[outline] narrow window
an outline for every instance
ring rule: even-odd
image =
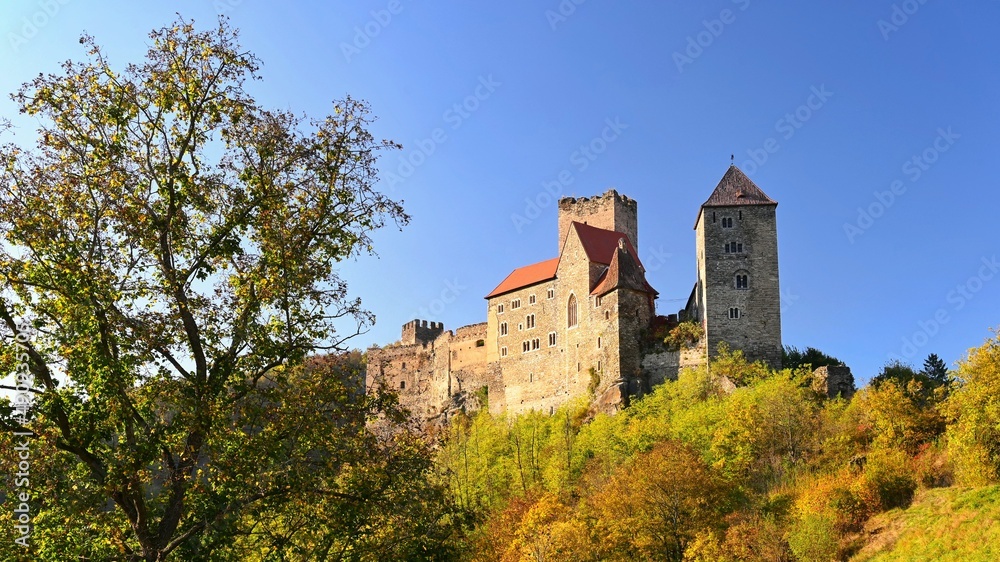
[[[597,371],[601,372],[602,370],[602,363],[599,359],[597,367]]]
[[[733,226],[733,221],[732,217],[723,217],[722,222],[722,227],[725,228],[732,228]]]
[[[738,319],[741,317],[741,313],[739,308],[734,307],[729,309],[729,318],[732,319]]]
[[[556,345],[556,332],[552,332],[548,334],[548,338],[549,346],[551,347]]]
[[[505,337],[508,333],[508,326],[507,322],[504,322],[500,324],[500,335]]]
[[[501,357],[506,357],[508,352],[507,347],[501,347],[500,353]]]
[[[575,295],[570,295],[568,303],[567,313],[567,317],[568,321],[567,323],[568,327],[572,327],[577,326],[578,322],[577,317],[577,301]]]
[[[610,319],[610,311],[605,311],[605,319],[608,320]]]
[[[504,305],[502,304],[498,304],[497,307],[497,312],[498,314],[502,314],[504,311]]]
[[[736,289],[748,289],[748,274],[737,274],[735,277],[735,285]]]
[[[739,220],[743,220],[742,216],[742,212],[741,209],[738,213],[739,217]]]
[[[532,295],[529,296],[529,304],[535,304],[536,302],[536,296],[532,294]]]
[[[533,373],[529,373],[529,383],[532,382],[533,382]]]
[[[535,314],[531,314],[526,316],[526,323],[527,329],[531,329],[535,327]]]
[[[547,292],[547,298],[550,299],[554,298],[554,289],[550,288],[549,288]]]
[[[525,353],[529,351],[529,342],[527,341],[523,341],[522,344],[522,353]]]
[[[595,298],[595,307],[600,307],[602,302],[602,298],[603,297],[599,296]]]
[[[602,342],[601,337],[598,337],[597,340],[597,347],[599,350],[602,346]]]
[[[514,309],[520,308],[520,299],[516,299],[511,301],[511,306],[509,307],[513,310]]]
[[[715,223],[716,221],[716,214],[714,211],[712,214],[712,222]]]
[[[532,340],[532,350],[536,350],[540,348],[540,338],[536,338]]]
[[[406,362],[403,362],[402,365],[402,369],[405,370],[406,368]]]
[[[400,381],[400,389],[405,389],[405,381]]]

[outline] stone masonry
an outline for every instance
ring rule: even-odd
[[[532,410],[551,412],[574,397],[587,396],[605,409],[617,409],[666,379],[675,379],[680,368],[703,364],[723,340],[754,358],[780,365],[781,348],[775,204],[735,167],[731,167],[700,211],[696,225],[698,280],[682,316],[702,323],[706,335],[696,348],[675,352],[652,350],[646,343],[654,317],[656,292],[648,283],[638,253],[637,202],[612,190],[591,198],[562,198],[558,205],[559,251],[557,258],[516,269],[487,296],[486,322],[448,331],[439,323],[414,320],[404,325],[398,343],[368,350],[367,387],[380,383],[398,391],[402,403],[419,417],[433,420],[473,396],[488,403],[489,411],[516,413]]]

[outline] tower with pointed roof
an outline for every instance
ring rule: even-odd
[[[782,351],[776,220],[776,202],[769,197],[735,165],[731,165],[711,195],[700,208],[694,227],[696,234],[697,280],[686,310],[688,315],[702,323],[710,356],[717,353],[719,342],[726,342],[732,349],[741,349],[750,360],[763,360],[775,367],[780,367]]]

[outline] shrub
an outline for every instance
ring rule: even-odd
[[[704,331],[700,323],[693,321],[683,321],[669,331],[668,335],[663,340],[665,345],[672,351],[676,351],[693,347],[700,341],[704,334]]]

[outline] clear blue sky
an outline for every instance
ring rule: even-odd
[[[375,134],[404,143],[405,150],[382,159],[382,172],[398,176],[381,186],[403,200],[414,221],[403,231],[388,229],[375,237],[379,256],[345,264],[342,273],[379,322],[356,346],[397,340],[401,324],[418,315],[453,327],[485,320],[485,295],[514,268],[556,256],[556,208],[544,185],[563,195],[593,195],[614,187],[639,201],[639,250],[665,315],[681,307],[695,279],[693,223],[698,209],[726,170],[730,156],[777,202],[784,343],[817,347],[846,361],[861,382],[871,377],[894,354],[918,364],[932,351],[951,365],[1000,323],[997,173],[1000,78],[998,71],[1000,3],[925,1],[814,2],[727,0],[695,3],[591,0],[479,2],[265,2],[258,0],[162,2],[5,1],[0,11],[0,91],[7,93],[40,72],[54,71],[61,60],[83,57],[77,37],[86,30],[122,65],[143,56],[148,30],[172,22],[175,11],[208,27],[222,10],[241,31],[244,45],[263,59],[262,80],[251,87],[262,103],[321,117],[344,94],[367,99],[379,117]],[[20,141],[28,145],[31,123],[18,119]],[[12,101],[2,99],[0,115],[15,118]],[[565,169],[569,185],[551,186]]]

